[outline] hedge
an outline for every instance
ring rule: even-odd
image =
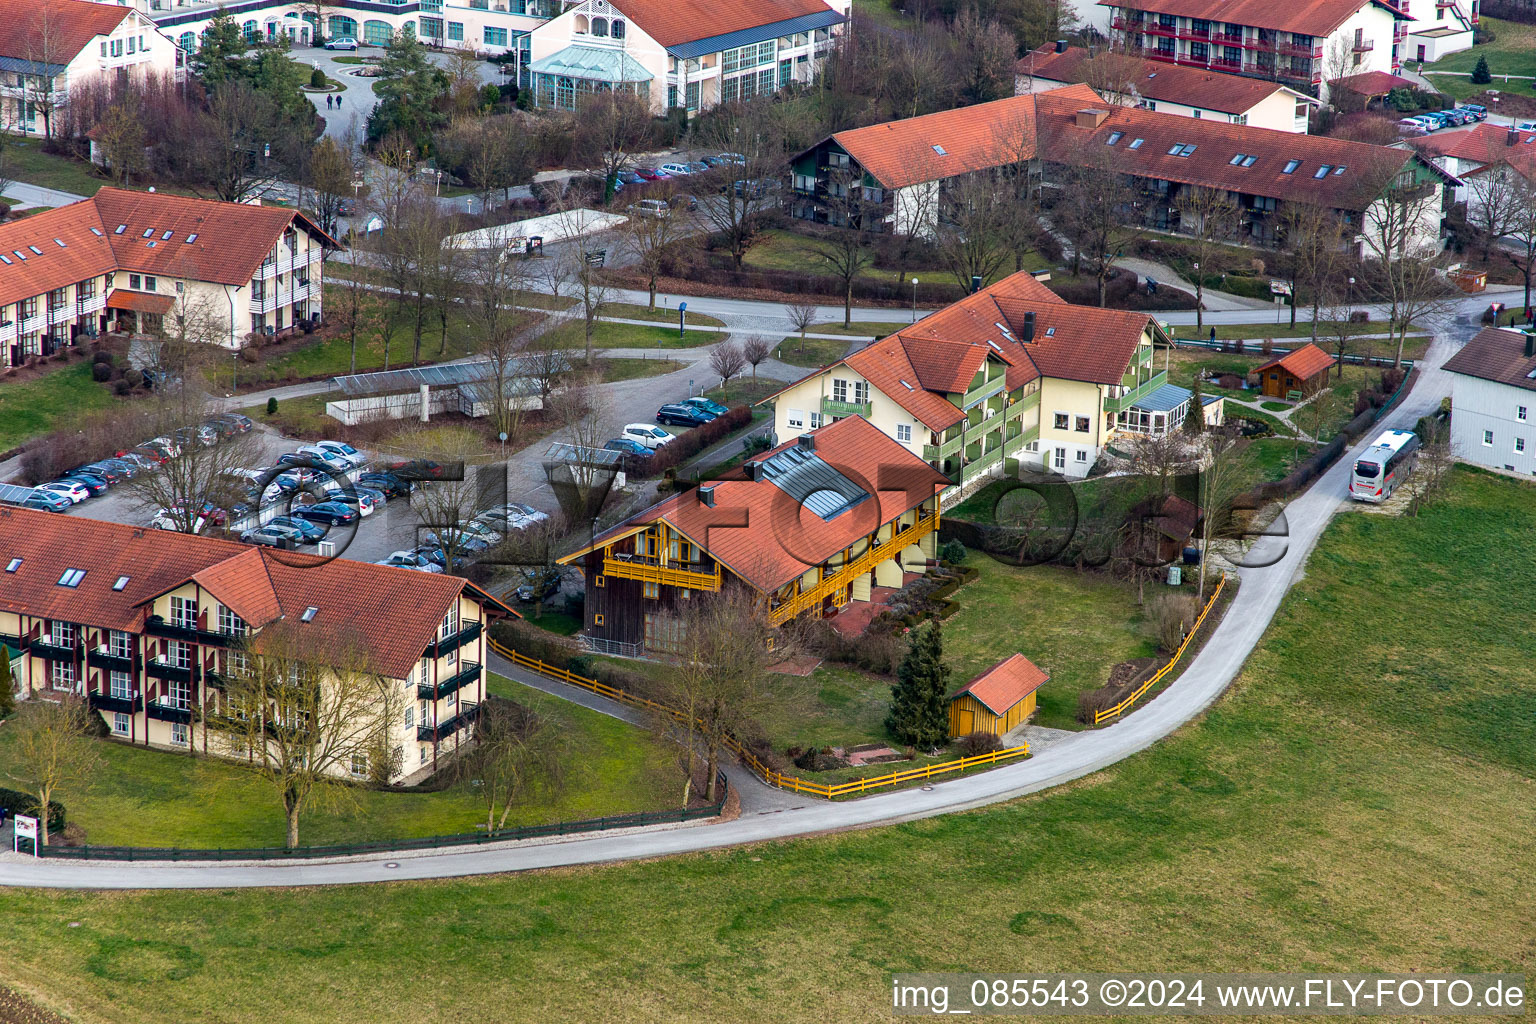
[[[744,406],[737,406],[711,421],[675,436],[674,440],[657,449],[652,457],[638,464],[634,477],[654,476],[666,470],[674,468],[704,449],[716,443],[729,434],[751,423],[752,417],[751,408]]]
[[[0,808],[5,808],[9,815],[21,814],[32,817],[38,817],[39,801],[35,795],[0,787]],[[50,833],[62,834],[66,824],[66,811],[64,806],[56,801],[50,801],[48,826]]]

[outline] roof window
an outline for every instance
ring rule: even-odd
[[[1004,336],[1006,338],[1012,339],[1013,337],[1011,330],[1004,324],[1000,322],[995,322],[994,324]]]
[[[301,621],[305,623],[309,623],[315,618],[318,613],[318,608],[314,606],[308,606],[301,617]]]
[[[1117,130],[1110,133],[1106,140],[1106,145],[1112,146],[1118,143],[1125,133]]]
[[[1251,155],[1246,155],[1241,165],[1246,168],[1253,166],[1258,158],[1256,155],[1249,154]]]
[[[1247,155],[1239,152],[1229,161],[1229,164],[1234,165],[1240,165]]]
[[[28,248],[31,252],[37,255],[42,255],[43,251],[35,245],[29,245]]]
[[[141,236],[143,238],[150,238],[154,233],[154,228],[145,229]]]
[[[913,386],[909,383],[905,379],[900,380],[900,384],[908,390],[914,390]]]
[[[936,154],[943,156],[948,154],[942,145],[934,144],[931,147]]]
[[[76,589],[86,574],[86,571],[73,568],[67,568],[58,580],[58,585]]]
[[[1054,336],[1056,329],[1055,327],[1048,327],[1045,333],[1047,337]]]
[[[147,244],[147,248],[154,248],[157,244],[157,240],[150,240]]]
[[[174,231],[168,230],[162,234],[161,239],[162,241],[171,239],[173,237]]]
[[[90,227],[89,229],[92,233],[98,237],[104,237],[104,233],[98,228],[94,227]]]
[[[1288,175],[1294,173],[1300,165],[1301,161],[1297,159],[1292,159],[1287,161],[1281,172]]]
[[[1326,177],[1332,168],[1332,165],[1326,164],[1321,164],[1318,170],[1314,173],[1313,177],[1316,179],[1320,179]]]
[[[114,234],[120,235],[124,233],[126,229],[126,224],[119,224],[115,230],[114,229]]]
[[[1001,347],[994,341],[988,338],[987,345],[991,348],[1000,353],[1002,352]]]
[[[4,572],[11,573],[16,573],[18,570],[23,563],[23,558],[13,558],[7,564]]]
[[[1339,165],[1334,168],[1333,173],[1336,176],[1342,175],[1347,170],[1347,165]]]
[[[3,254],[0,254],[0,263],[4,263],[6,265],[13,265],[13,261],[7,256]]]
[[[67,248],[66,244],[63,240],[58,238],[54,238],[55,243],[61,248]]]
[[[1168,155],[1183,157],[1189,157],[1197,148],[1196,144],[1191,144],[1175,143],[1168,151]]]
[[[112,587],[112,591],[119,592],[125,589],[131,578],[125,575],[117,578]]]
[[[197,239],[198,235],[197,233],[190,233],[184,240],[185,243],[193,243]]]
[[[13,255],[18,259],[22,261],[26,261],[28,257],[20,250],[13,250]]]
[[[1128,149],[1133,150],[1137,150],[1143,145],[1145,140],[1142,138],[1136,138],[1129,144]]]

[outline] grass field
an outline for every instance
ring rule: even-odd
[[[749,268],[792,271],[800,273],[831,274],[830,266],[816,256],[819,246],[817,239],[786,230],[771,229],[762,232],[761,239],[747,252],[744,264]],[[900,271],[869,266],[860,273],[859,280],[900,284],[910,300],[910,278],[916,276],[921,281],[942,281],[947,284],[954,280],[949,272],[941,269],[911,270]],[[1024,259],[1024,270],[1048,269],[1049,264],[1032,251]],[[1012,274],[1014,270],[1011,263],[995,274],[988,284]],[[923,302],[920,282],[918,302]]]
[[[618,318],[643,320],[671,325],[675,329],[679,321],[679,315],[676,308],[667,308],[659,305],[654,311],[644,305],[619,302],[603,303],[601,316]],[[697,326],[724,327],[724,321],[710,315],[686,311],[686,325],[690,328]]]
[[[87,1024],[155,1024],[167,1020],[390,1024],[421,1019],[424,999],[440,1019],[552,1020],[789,1022],[886,1019],[892,971],[1197,971],[1529,971],[1532,957],[1529,888],[1536,852],[1529,839],[1536,738],[1536,634],[1511,626],[1508,612],[1536,587],[1531,560],[1511,557],[1536,530],[1536,492],[1527,484],[1461,471],[1454,477],[1454,500],[1413,519],[1349,512],[1335,520],[1245,671],[1202,717],[1144,752],[1071,786],[996,807],[888,827],[642,863],[455,881],[272,891],[0,892],[0,979]],[[422,951],[453,968],[423,987]]]
[[[807,338],[802,340],[797,335],[782,338],[774,352],[774,358],[789,365],[811,368],[826,366],[841,359],[848,350],[850,343],[847,339],[829,339]]]
[[[712,345],[724,340],[728,335],[713,331],[688,331],[680,336],[675,324],[671,327],[628,324],[599,321],[593,324],[593,348],[666,349],[685,348]],[[552,345],[571,348],[585,348],[585,323],[579,317],[558,327],[544,335]]]
[[[109,845],[220,847],[282,846],[285,827],[280,804],[266,784],[226,763],[103,741],[99,751],[106,764],[89,787],[65,796],[70,822],[84,828],[88,842]],[[500,677],[490,677],[490,689],[554,718],[572,745],[571,776],[562,794],[513,809],[509,824],[528,824],[665,808],[675,802],[680,792],[670,751],[644,731]],[[485,812],[467,781],[437,792],[358,790],[358,805],[339,815],[317,810],[304,816],[300,835],[306,846],[473,831]],[[11,751],[5,731],[0,729],[0,774],[4,773]]]
[[[28,439],[61,427],[81,414],[109,407],[116,401],[107,387],[92,381],[90,362],[83,360],[32,380],[0,383],[0,450],[6,450]]]
[[[854,320],[846,326],[839,320],[832,322],[815,324],[808,328],[808,333],[819,334],[849,335],[871,337],[883,337],[910,325],[906,323],[880,321],[864,321]]]
[[[108,182],[106,178],[97,176],[89,164],[64,156],[45,153],[40,139],[17,139],[7,146],[7,176],[13,180],[90,197]]]
[[[1489,89],[1530,94],[1532,84],[1529,78],[1536,75],[1536,26],[1483,17],[1480,24],[1495,33],[1494,41],[1448,56],[1437,62],[1423,66],[1424,73],[1438,90],[1459,99],[1464,99]],[[1493,81],[1486,85],[1474,85],[1469,78],[1480,57],[1486,58]],[[1526,76],[1526,80],[1502,81],[1501,75]],[[1436,74],[1436,72],[1460,72],[1464,74]]]

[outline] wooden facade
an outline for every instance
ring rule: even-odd
[[[997,715],[978,700],[968,694],[962,694],[951,701],[949,708],[949,736],[954,737],[963,736],[975,732],[989,733],[1000,737],[1026,721],[1036,710],[1036,694],[1032,692],[1001,715]]]
[[[1014,654],[979,674],[949,698],[949,736],[956,737],[978,732],[1001,736],[1026,722],[1036,709],[1036,690],[1049,677],[1021,654]]]
[[[1265,397],[1286,399],[1297,393],[1304,397],[1309,397],[1327,386],[1329,375],[1335,364],[1335,359],[1310,342],[1296,350],[1262,365],[1254,372],[1258,375],[1261,392]]]

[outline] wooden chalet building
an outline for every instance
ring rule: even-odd
[[[1309,343],[1260,366],[1254,371],[1259,377],[1261,393],[1267,397],[1285,399],[1297,393],[1304,397],[1311,396],[1326,386],[1329,373],[1335,365],[1335,359],[1314,344]]]
[[[594,650],[629,656],[674,649],[680,640],[675,612],[683,601],[743,586],[760,600],[770,623],[776,627],[800,615],[830,616],[851,602],[869,601],[872,586],[900,587],[906,566],[921,570],[936,554],[940,493],[950,481],[860,416],[851,416],[800,436],[748,461],[730,476],[664,500],[595,537],[591,544],[560,559],[563,564],[581,564],[585,578],[585,639]]]
[[[1022,654],[1014,654],[976,676],[949,698],[949,735],[955,738],[980,731],[1001,737],[1028,720],[1036,709],[1036,691],[1050,677]]]

